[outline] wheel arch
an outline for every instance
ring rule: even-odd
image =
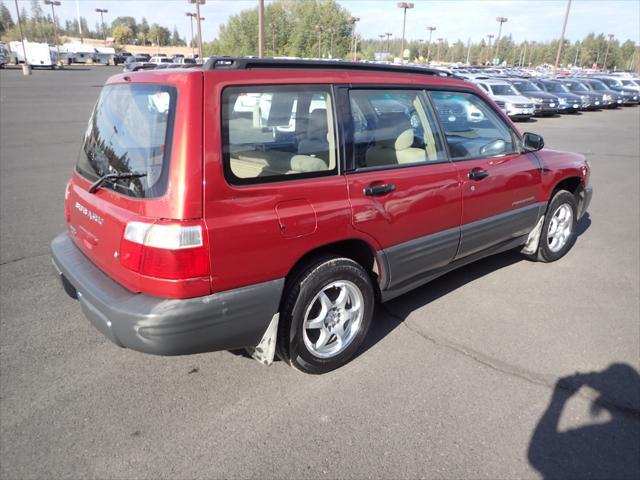
[[[576,202],[578,205],[578,212],[582,211],[583,205],[585,200],[583,184],[581,176],[569,176],[571,177],[566,177],[556,183],[552,190],[549,199],[549,203],[551,201],[558,191],[563,190],[567,191],[574,195]]]
[[[317,247],[307,252],[296,261],[294,265],[290,268],[285,278],[285,286],[283,292],[283,298],[286,293],[289,282],[296,278],[299,272],[304,269],[311,263],[324,256],[331,255],[336,255],[351,259],[363,267],[371,277],[377,299],[380,299],[380,285],[383,285],[386,277],[386,267],[382,253],[377,252],[371,244],[364,240],[357,238],[348,238]]]

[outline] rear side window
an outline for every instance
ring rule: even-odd
[[[142,198],[150,198],[162,195],[166,190],[176,98],[177,94],[175,88],[166,86],[145,84],[105,85],[89,121],[77,162],[77,171],[86,178],[93,181],[106,174],[121,173],[138,173],[146,175],[138,178],[108,181],[103,184],[103,188],[109,188],[125,195]]]
[[[246,184],[287,180],[337,174],[336,146],[334,128],[334,108],[329,88],[321,86],[248,86],[226,88],[223,93],[222,104],[223,153],[226,178],[233,184]]]
[[[476,95],[459,92],[431,92],[431,97],[445,134],[452,160],[463,160],[504,155],[517,152],[513,136],[510,129],[485,101]]]

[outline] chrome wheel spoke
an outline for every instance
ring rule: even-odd
[[[361,290],[354,283],[341,279],[323,287],[309,305],[306,312],[303,323],[303,340],[310,353],[321,358],[330,358],[338,355],[346,349],[358,333],[364,317],[364,301]]]
[[[558,252],[565,246],[570,236],[572,231],[573,215],[573,211],[570,205],[565,203],[559,206],[553,214],[550,221],[547,233],[547,242],[549,249],[553,252]]]

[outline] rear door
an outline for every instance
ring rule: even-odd
[[[348,113],[342,116],[349,148],[347,181],[354,228],[372,237],[382,246],[388,263],[389,271],[387,288],[398,288],[425,272],[448,264],[454,257],[458,247],[461,210],[460,185],[456,168],[449,162],[433,115],[430,111],[424,93],[419,89],[375,88],[342,90],[349,99],[343,103]]]
[[[541,198],[541,167],[534,153],[520,153],[519,139],[507,122],[478,95],[465,92],[434,91],[429,94],[437,112],[451,158],[458,170],[462,183],[462,214],[460,247],[456,257],[460,258],[525,235],[534,227],[542,207]]]

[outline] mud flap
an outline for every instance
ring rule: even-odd
[[[530,232],[525,244],[521,251],[524,255],[533,255],[537,252],[539,244],[541,233],[545,218],[545,215],[542,215],[538,222],[532,231]]]
[[[277,335],[279,319],[279,313],[276,313],[273,317],[262,338],[258,345],[247,349],[252,358],[265,365],[271,365],[274,359],[277,339]]]

